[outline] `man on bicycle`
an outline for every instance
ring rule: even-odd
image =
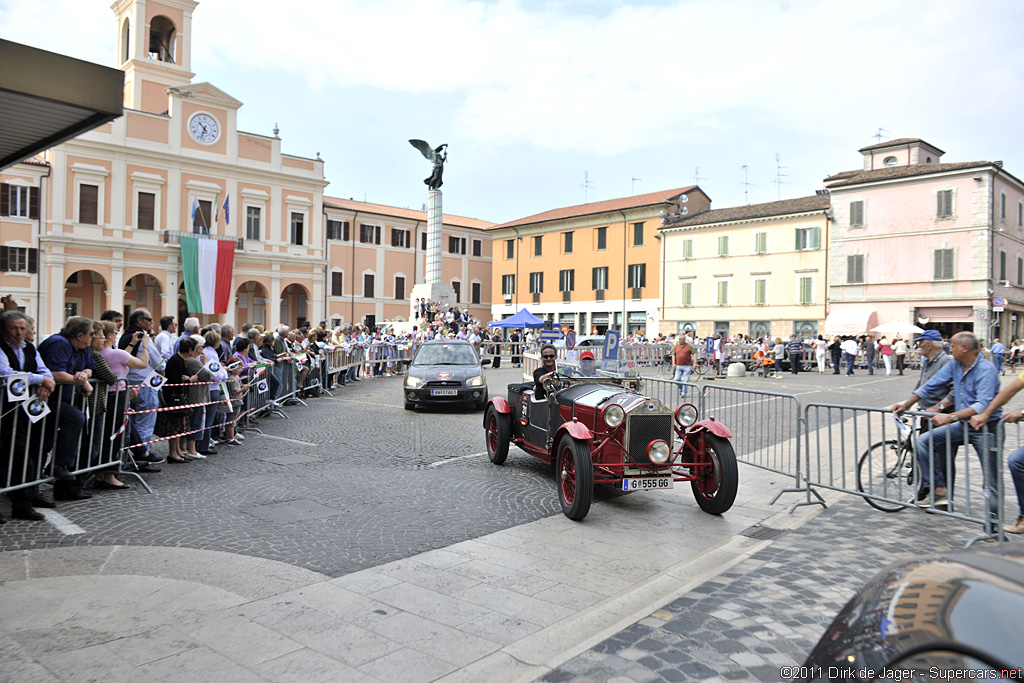
[[[996,423],[1001,416],[1001,408],[996,408],[981,425],[989,428],[983,431],[965,428],[965,421],[982,413],[994,399],[999,386],[998,374],[993,364],[981,357],[978,339],[971,332],[960,332],[951,339],[952,360],[943,365],[931,378],[913,392],[908,400],[891,406],[892,413],[899,414],[907,410],[923,397],[946,396],[939,404],[947,402],[951,387],[956,411],[949,414],[938,414],[931,418],[932,429],[917,440],[916,452],[922,489],[915,503],[921,507],[948,505],[948,494],[943,461],[948,446],[953,458],[960,444],[969,441],[978,455],[982,465],[985,495],[990,509],[985,532],[992,532],[998,513],[998,496],[995,488],[998,460],[998,446],[996,442]]]

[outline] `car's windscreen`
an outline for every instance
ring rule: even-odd
[[[412,362],[412,366],[457,365],[475,366],[479,364],[477,357],[471,346],[459,344],[455,345],[441,344],[424,346],[417,354]]]

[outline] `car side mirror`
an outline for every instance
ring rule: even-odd
[[[493,359],[489,358],[482,358],[480,362],[481,366],[487,366],[491,365]]]

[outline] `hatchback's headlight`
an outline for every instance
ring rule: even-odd
[[[467,386],[476,387],[484,385],[484,380],[482,376],[477,376],[467,380],[466,383]]]
[[[649,443],[647,454],[650,461],[656,464],[662,464],[668,461],[671,455],[671,450],[668,444],[663,440],[657,440]]]
[[[612,404],[603,411],[603,420],[609,427],[614,428],[618,426],[623,422],[625,415],[623,409],[618,404]]]
[[[675,418],[678,424],[687,427],[695,423],[698,416],[698,412],[695,405],[686,403],[681,405],[676,409]]]
[[[425,380],[411,376],[406,379],[406,386],[410,388],[420,388],[423,384]]]

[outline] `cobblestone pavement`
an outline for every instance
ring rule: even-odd
[[[889,514],[876,511],[857,498],[845,496],[797,529],[782,532],[771,544],[721,574],[548,673],[541,680],[551,683],[623,683],[630,681],[779,681],[781,667],[801,664],[838,611],[869,578],[891,563],[929,553],[958,550],[975,535],[978,527],[909,510]]]
[[[76,545],[176,546],[232,552],[281,561],[335,577],[559,513],[553,480],[540,462],[516,450],[504,468],[492,465],[485,455],[481,411],[448,409],[404,411],[398,377],[364,380],[336,390],[333,398],[310,399],[308,407],[288,407],[289,420],[269,416],[260,420],[265,437],[251,431],[242,447],[219,447],[217,456],[185,465],[163,464],[161,473],[146,476],[156,492],[151,496],[136,484],[131,491],[96,491],[92,500],[58,504],[58,511],[86,532],[67,536],[49,523],[12,521],[0,528],[0,549],[9,550]],[[492,389],[516,380],[520,370],[504,369],[487,374]],[[5,514],[9,509],[6,498],[0,498]]]

